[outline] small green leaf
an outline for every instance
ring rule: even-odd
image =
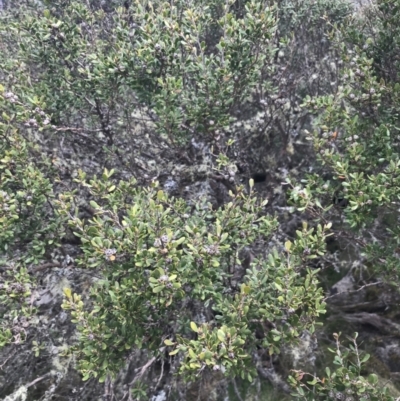
[[[378,376],[375,374],[373,373],[368,376],[368,382],[373,385],[377,384],[378,382]]]
[[[245,284],[242,284],[241,288],[242,292],[243,293],[247,295],[250,293],[251,289],[251,287]]]
[[[178,240],[174,241],[174,245],[178,246],[178,245],[182,244],[185,240],[186,238],[184,237],[179,238]]]
[[[192,330],[192,331],[197,332],[198,332],[198,328],[196,324],[197,323],[192,322],[191,321],[190,326]]]
[[[161,190],[160,189],[157,193],[157,199],[159,200],[163,200],[164,198],[164,192]]]
[[[71,298],[72,295],[71,290],[70,288],[64,288],[63,291],[64,295],[68,298]]]
[[[90,376],[89,372],[88,374],[86,374],[82,377],[82,381],[86,381],[89,380]]]
[[[202,366],[198,363],[191,363],[189,364],[190,368],[195,369],[197,369],[201,367]]]
[[[95,201],[91,200],[90,203],[91,206],[96,209],[99,209],[100,207]]]
[[[217,336],[219,340],[219,341],[224,342],[225,342],[226,338],[224,331],[222,331],[221,329],[217,331]]]

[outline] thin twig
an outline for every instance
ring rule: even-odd
[[[360,291],[367,287],[378,285],[382,284],[382,282],[374,282],[376,283],[372,283],[366,284],[356,290],[348,291],[344,291],[334,294],[331,295],[324,298],[324,301],[328,299],[342,294],[346,294],[355,293]]]
[[[235,393],[239,401],[243,401],[242,397],[241,396],[235,379],[232,380]]]
[[[48,262],[50,263],[45,263],[41,265],[34,267],[30,270],[33,272],[36,272],[44,270],[49,268],[60,267],[61,267],[61,263],[57,262]]]
[[[135,372],[139,371],[139,372],[134,378],[129,385],[130,386],[131,386],[144,375],[145,371],[155,362],[156,358],[157,357],[153,357],[143,366],[140,368],[135,369]]]
[[[164,360],[162,357],[161,362],[161,373],[156,385],[156,389],[158,387],[160,383],[164,373]]]
[[[52,374],[50,373],[48,373],[34,380],[26,386],[28,388],[32,386],[38,382],[46,378]]]
[[[0,370],[2,370],[4,366],[12,356],[15,356],[13,355],[17,352],[16,351],[15,349],[14,352],[12,352],[10,356],[7,358],[6,359],[3,363],[4,364],[0,365]]]

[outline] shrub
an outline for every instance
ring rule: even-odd
[[[54,196],[50,177],[54,177],[51,166],[38,156],[39,148],[30,142],[29,131],[26,138],[21,132],[20,127],[29,126],[33,130],[39,130],[46,126],[48,118],[37,104],[26,103],[14,93],[0,86],[0,134],[1,140],[0,155],[0,266],[2,273],[0,280],[0,312],[1,322],[0,347],[11,341],[21,343],[25,338],[28,319],[34,311],[29,298],[36,285],[28,273],[27,265],[36,264],[46,259],[51,251],[59,244],[62,234],[62,221],[51,206]]]
[[[219,370],[228,375],[240,375],[251,380],[255,375],[252,354],[258,345],[269,350],[270,355],[278,353],[282,343],[295,341],[302,330],[314,331],[316,318],[325,311],[316,275],[317,271],[308,269],[309,260],[323,252],[327,226],[312,230],[306,228],[298,233],[298,238],[293,244],[287,241],[285,252],[270,251],[267,258],[261,254],[245,270],[240,259],[243,249],[256,241],[267,241],[276,226],[276,220],[261,215],[266,202],[259,202],[253,194],[246,195],[242,187],[231,193],[232,201],[220,209],[214,210],[207,204],[197,204],[193,210],[182,200],[170,198],[154,184],[152,188],[144,189],[136,188],[134,181],[116,183],[111,180],[112,171],[105,171],[102,178],[87,183],[81,178],[83,184],[89,188],[95,200],[90,201],[96,215],[86,223],[79,219],[70,197],[64,194],[60,201],[60,210],[69,215],[71,228],[81,238],[84,255],[81,260],[83,266],[101,268],[102,278],[96,285],[92,295],[93,306],[86,310],[81,297],[66,289],[63,307],[70,310],[79,333],[81,359],[80,368],[86,379],[93,376],[105,379],[107,373],[117,371],[126,356],[136,348],[144,347],[162,356],[166,344],[171,357],[182,350],[184,356],[179,370],[188,377],[205,369]]]
[[[354,243],[362,245],[362,252],[379,270],[394,278],[398,273],[398,260],[396,253],[400,238],[396,224],[397,214],[396,210],[400,197],[399,165],[398,100],[399,85],[396,74],[397,62],[393,62],[389,53],[383,56],[384,50],[392,41],[395,47],[396,39],[394,21],[398,21],[400,15],[394,1],[381,1],[377,7],[378,13],[374,13],[374,20],[350,20],[344,28],[333,30],[332,37],[341,55],[343,66],[341,70],[341,84],[333,95],[306,99],[305,106],[320,114],[316,121],[316,131],[308,136],[313,143],[319,164],[305,179],[302,184],[292,182],[290,197],[301,210],[322,221],[344,219],[346,236],[355,239]]]
[[[11,72],[20,61],[35,68],[30,71],[33,76],[32,85],[34,92],[45,99],[48,113],[58,122],[69,126],[82,123],[95,132],[95,138],[105,138],[107,146],[114,146],[116,140],[121,141],[125,134],[135,134],[135,129],[131,121],[133,112],[144,112],[156,127],[159,137],[170,144],[179,143],[193,137],[212,139],[217,131],[229,123],[232,110],[236,109],[250,96],[260,80],[262,70],[273,54],[270,42],[275,28],[275,19],[272,11],[265,2],[247,1],[239,18],[232,5],[218,0],[165,3],[157,2],[150,4],[138,1],[129,8],[117,7],[110,13],[73,0],[52,2],[52,8],[33,7],[5,33],[12,62],[3,62],[3,69]]]
[[[96,1],[59,0],[24,6],[13,14],[6,14],[0,25],[2,35],[0,73],[9,89],[1,97],[0,197],[0,246],[7,268],[0,284],[0,301],[10,310],[1,309],[0,345],[22,342],[26,337],[25,322],[33,311],[27,299],[34,284],[27,268],[49,258],[64,232],[65,220],[80,240],[80,266],[95,270],[99,275],[89,300],[66,287],[63,308],[70,311],[79,336],[75,349],[85,381],[94,376],[102,381],[119,370],[137,349],[144,349],[178,368],[185,379],[193,379],[205,372],[253,381],[261,356],[278,354],[282,346],[296,343],[303,331],[314,332],[319,315],[324,313],[324,299],[312,261],[324,255],[328,233],[337,217],[344,215],[347,224],[368,239],[370,227],[375,226],[367,249],[375,259],[397,267],[397,257],[384,256],[372,241],[385,239],[386,217],[390,217],[398,203],[397,100],[397,53],[386,51],[392,46],[397,50],[397,1],[387,0],[378,3],[379,14],[374,29],[358,21],[333,30],[328,42],[324,38],[330,19],[342,24],[350,9],[345,3],[322,0],[306,2],[279,1],[276,9],[267,1],[228,2],[217,0],[162,2],[137,1],[130,7],[117,1],[103,5]],[[231,185],[230,201],[218,209],[202,201],[190,203],[168,196],[155,182],[149,187],[139,187],[135,179],[115,180],[113,169],[105,169],[101,177],[88,180],[81,170],[74,184],[69,176],[54,202],[57,175],[42,151],[64,139],[85,154],[102,149],[100,164],[107,165],[106,153],[115,153],[122,167],[135,172],[137,161],[130,151],[181,148],[190,140],[214,144],[212,149],[204,148],[221,173],[226,166],[229,177],[217,177],[234,183],[235,166],[218,142],[228,134],[237,113],[263,108],[257,141],[246,131],[243,137],[254,144],[265,139],[264,132],[271,123],[276,128],[288,154],[292,155],[299,101],[305,97],[303,118],[316,113],[316,131],[309,135],[317,155],[320,170],[308,175],[302,183],[291,181],[290,200],[317,222],[303,224],[292,243],[277,236],[278,219],[266,216],[266,202],[258,200],[251,180],[249,193],[241,186]],[[386,396],[361,377],[360,364],[349,368],[338,344],[336,361],[341,367],[326,380],[315,377],[308,385],[301,381],[304,371],[291,380],[300,398],[336,396],[349,386],[358,395]],[[237,156],[248,145],[232,146],[239,137],[235,132],[225,145]],[[387,249],[398,247],[397,227],[390,226],[392,238],[386,241]],[[146,386],[138,382],[135,393],[143,398]],[[303,70],[302,60],[306,59],[312,76]],[[336,75],[341,64],[341,80],[336,89]],[[91,218],[83,217],[82,209],[92,214]],[[265,151],[265,140],[257,151]],[[303,45],[312,40],[311,50]],[[33,351],[40,352],[36,341]],[[312,30],[305,26],[310,19]]]

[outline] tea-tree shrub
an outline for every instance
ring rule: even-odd
[[[63,307],[70,310],[79,334],[80,368],[86,379],[93,376],[104,380],[108,372],[116,372],[128,355],[136,348],[145,348],[159,354],[167,347],[169,355],[180,360],[180,370],[187,378],[206,369],[218,370],[228,375],[239,375],[250,380],[256,376],[251,354],[259,347],[269,350],[270,355],[278,353],[282,344],[295,341],[303,330],[314,331],[316,318],[324,312],[323,297],[316,275],[317,271],[308,269],[310,260],[323,252],[328,225],[317,229],[300,231],[294,244],[287,242],[283,251],[271,250],[255,259],[245,270],[242,266],[241,252],[256,240],[267,242],[276,226],[276,220],[261,215],[266,202],[260,202],[253,194],[247,195],[242,187],[231,195],[232,201],[220,209],[214,210],[207,204],[190,207],[182,200],[170,198],[155,184],[149,189],[136,188],[135,182],[114,182],[111,171],[105,171],[102,178],[82,183],[90,190],[94,198],[90,205],[96,210],[93,218],[86,222],[79,219],[71,195],[63,194],[60,198],[60,209],[70,218],[69,223],[76,234],[81,238],[84,255],[79,262],[88,268],[99,268],[103,277],[95,286],[92,296],[92,305],[88,310],[80,296],[66,289]]]
[[[395,1],[378,1],[376,6],[355,17],[350,18],[340,29],[333,25],[330,38],[340,56],[339,85],[332,95],[307,98],[303,106],[315,115],[315,127],[308,137],[314,147],[317,162],[311,174],[306,174],[301,183],[298,178],[290,180],[289,199],[308,217],[320,222],[334,221],[332,228],[338,239],[352,246],[356,256],[360,274],[357,278],[363,285],[366,277],[371,278],[371,273],[390,280],[397,286],[399,269],[398,258],[399,233],[397,226],[400,183],[398,174],[399,162],[398,75],[398,63],[395,55],[398,39],[399,3]],[[311,378],[309,391],[300,387],[299,394],[304,399],[324,399],[329,396],[356,399],[391,399],[386,390],[380,391],[376,376],[371,376],[369,381],[363,377],[359,368],[349,368],[339,355],[336,361],[340,367],[334,375],[323,378]],[[347,396],[345,390],[351,388],[352,393]]]
[[[115,141],[136,133],[132,113],[143,113],[155,124],[159,139],[172,144],[193,138],[212,139],[217,131],[229,123],[231,114],[248,98],[259,84],[262,71],[272,57],[273,49],[270,42],[276,26],[274,14],[264,1],[247,1],[240,16],[235,13],[233,3],[218,0],[165,2],[136,1],[129,7],[115,7],[112,13],[85,3],[72,1],[51,2],[47,7],[33,6],[18,14],[17,21],[9,19],[4,35],[10,57],[2,63],[5,71],[15,72],[16,67],[22,75],[30,75],[30,84],[37,95],[43,97],[47,104],[47,111],[55,121],[64,125],[84,127],[92,131],[93,140],[103,139],[109,148],[116,145]]]
[[[298,0],[281,0],[268,2],[274,6],[277,18],[277,27],[271,40],[275,49],[274,56],[263,70],[261,84],[254,88],[254,96],[235,112],[236,120],[222,131],[236,140],[229,154],[236,161],[244,159],[251,164],[251,168],[269,172],[274,171],[277,165],[286,166],[288,159],[301,159],[301,152],[305,151],[303,129],[309,126],[312,116],[309,110],[300,107],[306,95],[317,96],[331,93],[338,84],[338,59],[336,49],[332,46],[328,36],[332,23],[341,24],[353,10],[350,2],[331,0],[303,1]],[[240,163],[242,171],[247,163]]]
[[[294,15],[288,2],[278,2],[279,9],[264,1],[227,2],[218,0],[162,2],[137,1],[117,8],[111,3],[60,1],[29,4],[2,16],[0,73],[9,87],[0,100],[5,107],[1,122],[1,197],[2,204],[0,244],[6,257],[7,273],[1,277],[0,300],[9,310],[3,313],[1,343],[23,341],[26,323],[14,325],[29,308],[28,297],[33,284],[25,267],[50,257],[49,252],[63,233],[63,219],[69,219],[69,225],[80,242],[79,266],[95,270],[99,276],[89,300],[66,287],[63,308],[70,311],[78,333],[77,353],[80,369],[86,380],[94,376],[104,382],[108,374],[115,374],[137,349],[145,349],[178,368],[185,378],[192,379],[206,371],[253,380],[256,375],[256,360],[279,353],[281,346],[296,343],[302,331],[314,332],[318,316],[324,312],[323,296],[312,261],[324,254],[330,217],[324,199],[349,202],[348,221],[356,227],[364,225],[362,219],[370,218],[369,207],[385,207],[394,202],[397,160],[392,146],[382,135],[395,126],[392,114],[385,112],[380,99],[389,99],[386,83],[379,80],[378,68],[379,54],[371,62],[354,40],[338,41],[333,53],[339,52],[348,71],[335,95],[305,100],[310,112],[324,111],[319,121],[323,134],[313,139],[323,167],[335,177],[329,182],[321,175],[309,176],[305,189],[293,182],[292,200],[323,221],[313,229],[305,222],[294,241],[281,244],[274,235],[278,224],[275,218],[265,216],[265,203],[240,186],[230,192],[230,202],[216,210],[206,203],[171,198],[155,184],[141,189],[134,179],[119,181],[113,178],[113,170],[105,170],[101,178],[87,179],[82,171],[77,180],[81,192],[69,189],[68,175],[54,204],[53,186],[56,176],[36,145],[43,144],[82,149],[90,154],[92,149],[115,152],[123,166],[136,173],[130,154],[131,149],[150,150],[158,145],[179,146],[191,139],[217,143],[234,116],[246,106],[271,108],[262,126],[293,117],[288,111],[300,100],[290,91],[295,85],[301,96],[323,94],[329,87],[321,76],[336,75],[336,65],[316,78],[294,68],[295,77],[279,75],[293,60],[297,67],[307,48],[299,48],[306,34],[305,22],[310,14],[314,37],[323,36],[327,28],[323,2],[298,3],[300,15]],[[344,5],[327,1],[329,17],[340,22],[349,10]],[[282,30],[302,25],[294,41],[277,31],[278,18]],[[368,181],[356,168],[369,172],[375,164],[383,167],[376,179]],[[309,65],[321,73],[330,60],[313,58]],[[358,141],[360,128],[365,129],[375,150]],[[356,95],[355,90],[367,114],[357,121]],[[252,254],[253,243],[262,244],[262,250]],[[312,54],[325,51],[325,41]],[[341,160],[347,152],[352,161]],[[93,215],[85,219],[82,209]],[[107,164],[103,153],[99,164]],[[43,132],[41,127],[55,125]],[[372,129],[378,120],[379,130]]]
[[[26,330],[29,325],[27,320],[34,310],[30,302],[31,291],[35,288],[35,284],[27,270],[28,264],[36,264],[48,258],[50,252],[60,241],[63,231],[60,216],[56,214],[52,206],[54,195],[50,178],[55,178],[50,164],[38,154],[40,149],[29,141],[29,132],[44,129],[48,123],[48,118],[40,107],[40,102],[27,102],[11,91],[0,85],[0,231],[0,303],[0,347],[9,342],[20,343],[26,338]],[[21,318],[25,321],[22,325]]]
[[[307,99],[305,105],[315,112],[320,112],[316,125],[317,129],[309,137],[313,142],[319,164],[313,174],[308,175],[303,184],[292,182],[291,198],[300,208],[321,220],[342,218],[346,224],[341,231],[341,235],[355,237],[354,246],[362,245],[362,250],[375,267],[380,267],[394,278],[398,273],[398,260],[396,252],[399,239],[397,224],[397,212],[400,193],[399,168],[399,121],[398,117],[399,97],[399,85],[397,75],[397,62],[390,53],[385,53],[384,49],[395,46],[398,39],[396,35],[399,18],[399,8],[396,1],[381,1],[363,20],[351,19],[342,30],[334,29],[331,37],[336,44],[342,57],[341,84],[336,92],[329,96]]]

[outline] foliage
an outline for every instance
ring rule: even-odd
[[[387,222],[397,214],[399,197],[398,72],[398,27],[400,4],[398,0],[378,0],[377,13],[361,18],[349,17],[350,5],[338,1],[182,0],[171,2],[136,0],[131,5],[120,2],[59,0],[28,3],[1,16],[0,75],[8,89],[0,88],[0,249],[3,269],[0,284],[1,345],[21,342],[28,337],[29,318],[35,311],[30,298],[36,285],[29,268],[51,258],[68,226],[79,241],[79,266],[99,274],[89,298],[65,287],[63,309],[69,310],[79,338],[74,350],[85,380],[94,377],[102,382],[119,371],[137,349],[144,349],[159,359],[179,367],[179,373],[189,381],[204,373],[254,380],[262,353],[272,359],[285,346],[296,344],[303,332],[315,333],[318,317],[325,312],[324,297],[314,262],[325,255],[327,236],[339,232],[360,243],[372,262],[383,263],[388,270],[398,268],[397,248],[400,244],[397,225]],[[294,154],[293,142],[313,114],[316,129],[308,135],[318,161],[304,160],[310,172],[301,183],[297,178],[288,181],[290,201],[306,216],[293,241],[284,241],[277,218],[266,215],[266,202],[255,193],[252,179],[248,189],[235,185],[236,157],[256,148],[253,157],[267,170],[262,153],[276,143],[282,143],[289,158]],[[137,184],[137,155],[157,148],[182,152],[201,141],[207,157],[217,164],[218,179],[229,182],[229,201],[218,209],[203,201],[188,202],[168,195],[154,179],[150,186]],[[352,351],[357,361],[337,341],[334,373],[305,383],[302,370],[290,379],[299,399],[343,398],[345,389],[353,391],[346,398],[391,400],[377,385],[376,375],[363,379],[358,349],[354,338]],[[55,162],[44,154],[52,147],[63,150],[63,146],[99,158],[98,177],[85,170],[59,179]],[[137,398],[146,398],[147,383],[137,381],[131,393]],[[235,117],[254,114],[262,110],[250,127]],[[129,178],[116,179],[115,161]],[[39,356],[43,344],[33,340],[33,352]],[[111,163],[106,154],[118,156]]]
[[[321,291],[318,287],[316,271],[306,270],[309,260],[322,253],[327,227],[299,232],[299,239],[292,244],[288,242],[284,253],[270,252],[267,259],[258,258],[240,278],[241,261],[239,257],[243,249],[257,240],[267,241],[276,225],[276,220],[261,215],[266,202],[259,202],[254,195],[246,195],[243,188],[237,188],[237,193],[231,193],[232,200],[220,210],[214,210],[207,204],[197,204],[193,210],[182,200],[170,198],[154,184],[150,189],[135,188],[134,181],[114,183],[111,179],[112,171],[105,171],[102,178],[84,182],[84,173],[79,180],[90,189],[94,199],[90,202],[96,211],[94,218],[85,223],[77,217],[77,211],[68,194],[62,194],[59,207],[70,217],[69,223],[77,236],[81,237],[84,255],[80,262],[85,266],[101,268],[103,276],[93,291],[93,307],[86,311],[80,296],[65,290],[66,299],[62,307],[72,310],[72,316],[79,332],[82,358],[80,367],[86,378],[97,376],[104,380],[108,372],[116,372],[128,351],[138,346],[160,352],[164,342],[170,349],[171,356],[182,350],[185,358],[180,369],[188,377],[207,368],[230,374],[245,374],[249,381],[255,373],[251,363],[251,352],[258,345],[269,349],[270,354],[279,353],[280,345],[295,340],[303,329],[314,330],[315,320],[324,310]],[[255,332],[261,329],[258,339]]]
[[[358,243],[362,244],[364,253],[371,263],[394,278],[398,272],[398,259],[395,255],[400,239],[396,223],[398,204],[400,198],[399,157],[399,132],[398,115],[400,86],[397,80],[397,63],[383,50],[397,42],[395,21],[399,21],[400,13],[395,1],[380,1],[377,7],[378,13],[374,13],[374,20],[350,20],[341,30],[334,28],[331,37],[342,58],[341,83],[336,92],[331,95],[306,99],[304,106],[318,113],[316,128],[309,138],[313,143],[319,164],[313,173],[308,175],[302,184],[291,182],[290,199],[303,211],[322,221],[342,218],[345,223],[343,234],[352,238],[358,237]]]
[[[54,234],[57,229],[57,222],[49,203],[53,195],[49,175],[52,176],[51,168],[38,158],[34,164],[32,157],[40,148],[31,145],[19,132],[18,126],[23,124],[34,129],[43,129],[48,123],[48,118],[39,107],[27,107],[19,100],[17,95],[1,87],[0,104],[3,119],[0,123],[0,133],[2,140],[0,166],[1,175],[0,182],[1,187],[0,198],[2,210],[0,217],[0,223],[2,227],[0,234],[0,251],[11,255],[17,250],[24,253],[25,263],[36,262],[46,253],[46,248],[54,243]],[[47,176],[40,170],[39,165],[46,171]]]
[[[132,395],[134,398],[134,399],[138,401],[145,400],[148,398],[147,393],[147,388],[146,384],[140,381],[136,381],[134,386],[132,389]]]
[[[370,374],[366,379],[362,374],[362,370],[371,355],[367,354],[361,355],[356,342],[357,332],[352,339],[348,349],[344,348],[339,341],[340,334],[333,333],[336,343],[336,349],[328,349],[335,355],[333,363],[336,367],[332,373],[329,367],[325,368],[326,377],[320,378],[312,374],[301,371],[294,371],[295,375],[289,377],[289,381],[297,390],[293,395],[295,399],[316,401],[321,400],[370,401],[394,401],[394,397],[391,396],[387,387],[382,387],[377,386],[379,377],[375,374]],[[312,380],[305,381],[310,375]]]
[[[306,98],[303,106],[315,114],[315,126],[313,132],[308,134],[308,139],[312,142],[318,162],[311,173],[305,175],[301,183],[294,179],[288,180],[290,201],[310,219],[321,222],[333,221],[333,233],[351,242],[360,257],[361,267],[370,266],[375,275],[391,279],[396,284],[399,276],[398,249],[400,238],[397,225],[400,194],[399,167],[399,120],[398,116],[399,102],[398,62],[396,54],[399,39],[398,32],[400,12],[400,3],[395,0],[383,0],[360,16],[353,16],[340,28],[333,24],[330,38],[340,57],[340,84],[331,95]],[[392,399],[387,390],[380,388],[376,375],[371,375],[368,379],[362,378],[361,365],[355,339],[352,352],[358,362],[348,364],[345,359],[351,356],[347,353],[342,355],[338,345],[335,363],[341,366],[332,376],[327,368],[327,378],[321,379],[314,376],[306,392],[305,384],[297,389],[299,397],[303,399],[318,399],[327,397],[346,397],[346,390],[351,392],[349,399]],[[298,372],[297,379],[293,378],[292,383],[303,378],[305,372]]]
[[[235,145],[231,148],[230,157],[236,160],[244,157],[251,160],[254,168],[268,172],[273,170],[278,165],[284,165],[287,159],[297,159],[295,143],[302,143],[304,136],[303,129],[309,126],[311,119],[310,111],[300,107],[306,95],[317,96],[330,93],[336,84],[339,66],[337,62],[337,52],[331,45],[328,35],[331,29],[330,23],[341,23],[352,11],[351,5],[348,1],[325,0],[304,1],[300,0],[281,0],[268,2],[275,5],[277,25],[272,42],[275,47],[274,58],[263,72],[262,81],[255,90],[252,101],[250,100],[236,111],[236,121],[224,131],[235,140]]]
[[[3,273],[0,279],[0,313],[1,321],[0,348],[9,342],[20,343],[26,338],[27,319],[35,312],[30,302],[30,295],[35,285],[26,268],[27,264],[37,263],[46,258],[46,254],[58,244],[62,236],[61,219],[54,211],[51,204],[54,195],[50,177],[54,177],[51,166],[38,156],[38,148],[29,141],[29,131],[26,138],[21,132],[21,127],[29,126],[31,130],[43,130],[48,123],[48,118],[39,106],[39,102],[25,102],[12,92],[0,86],[0,134],[1,140],[0,155],[0,267]]]
[[[160,136],[171,144],[196,136],[212,139],[217,131],[229,123],[232,110],[237,108],[249,97],[261,78],[261,73],[272,52],[270,41],[275,28],[274,14],[265,2],[253,1],[246,2],[240,19],[233,11],[233,3],[218,0],[174,2],[172,6],[168,3],[137,1],[129,8],[119,7],[112,13],[90,7],[83,2],[71,1],[52,2],[51,8],[33,7],[20,21],[12,23],[5,35],[8,39],[10,58],[2,63],[5,72],[18,68],[22,72],[27,65],[38,67],[28,73],[36,77],[29,82],[34,93],[46,100],[48,113],[59,123],[76,123],[80,115],[84,114],[87,128],[94,130],[94,137],[106,138],[108,146],[113,146],[117,135],[121,139],[123,132],[134,133],[131,121],[132,113],[141,109],[155,125]],[[16,42],[20,50],[15,55]]]

